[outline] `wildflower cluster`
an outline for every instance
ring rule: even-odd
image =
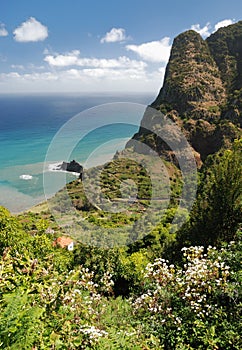
[[[230,267],[223,262],[219,254],[216,259],[217,252],[215,247],[208,246],[207,254],[204,253],[204,248],[200,245],[199,247],[183,248],[183,256],[187,258],[187,262],[184,266],[184,270],[178,270],[177,273],[181,281],[180,285],[181,289],[180,291],[182,299],[186,301],[194,312],[200,317],[209,316],[218,305],[209,303],[210,298],[216,290],[220,294],[227,292],[228,284],[228,280]]]
[[[95,342],[98,342],[99,338],[108,335],[103,329],[99,329],[98,323],[102,314],[105,310],[105,298],[100,290],[110,293],[113,282],[109,273],[105,273],[99,285],[93,282],[94,277],[94,273],[83,267],[80,267],[65,274],[59,274],[53,268],[51,264],[47,267],[37,261],[34,262],[30,259],[26,259],[20,255],[16,258],[12,258],[8,252],[0,264],[0,285],[2,288],[0,294],[0,306],[6,295],[10,290],[14,299],[9,300],[9,304],[14,303],[18,299],[20,304],[22,299],[29,306],[25,306],[25,310],[37,308],[41,314],[44,313],[50,328],[44,329],[43,334],[39,331],[41,341],[45,341],[49,348],[58,344],[63,344],[68,345],[68,349],[74,349],[78,347],[83,350],[89,346],[93,346]],[[8,332],[8,337],[14,338],[13,327]],[[49,339],[43,340],[45,336]],[[17,310],[16,311],[16,317],[18,317]],[[16,327],[15,332],[19,331]],[[19,322],[19,327],[21,326],[21,322]]]
[[[100,338],[108,335],[108,333],[95,327],[96,326],[81,326],[80,328],[80,332],[84,335],[83,336],[81,347],[83,349],[93,346],[98,342]]]
[[[112,275],[109,271],[106,271],[101,278],[99,285],[101,291],[107,294],[107,293],[112,295],[113,294],[113,290],[114,282],[112,279],[113,276]]]
[[[181,339],[192,338],[193,333],[195,344],[199,338],[208,338],[207,333],[211,332],[215,337],[215,329],[221,327],[220,320],[226,317],[229,306],[222,303],[222,298],[228,300],[231,293],[230,278],[230,267],[222,259],[223,251],[219,251],[214,247],[208,247],[207,251],[201,246],[182,248],[183,255],[185,262],[182,269],[176,268],[166,260],[162,259],[156,259],[154,263],[148,265],[144,274],[144,293],[131,301],[137,317],[147,321],[146,325],[152,333],[159,332],[161,338],[166,333],[166,340],[177,343],[183,334]]]
[[[146,268],[144,278],[146,285],[146,292],[144,293],[134,301],[133,305],[136,310],[145,309],[152,313],[160,313],[165,312],[171,303],[167,294],[168,290],[172,287],[175,276],[174,273],[174,265],[168,265],[168,261],[160,258],[155,260],[153,264],[149,263]]]

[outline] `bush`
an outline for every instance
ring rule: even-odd
[[[164,259],[156,259],[153,264],[148,264],[144,278],[144,292],[132,302],[138,319],[142,322],[144,330],[147,334],[152,334],[159,337],[161,344],[167,349],[241,349],[242,343],[239,336],[241,332],[240,320],[241,302],[241,273],[236,272],[236,266],[228,266],[228,257],[233,254],[241,255],[241,249],[235,249],[235,243],[231,243],[227,248],[219,251],[214,247],[209,247],[206,252],[202,246],[198,247],[183,248],[183,257],[185,261],[183,269],[176,268]],[[238,264],[238,255],[234,263]]]

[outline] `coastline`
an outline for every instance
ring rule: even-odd
[[[23,193],[17,189],[13,187],[7,187],[1,186],[1,203],[0,205],[6,207],[13,215],[17,215],[26,212],[33,212],[37,213],[45,209],[48,209],[48,199],[53,197],[63,186],[58,187],[58,183],[56,181],[55,175],[62,178],[62,183],[65,176],[72,176],[72,179],[70,181],[66,181],[66,183],[72,181],[77,178],[79,174],[66,171],[62,170],[57,170],[56,166],[62,163],[62,161],[55,161],[50,163],[42,163],[30,164],[23,166],[23,170],[29,169],[25,174],[17,175],[20,181],[24,181],[26,185],[30,184],[39,176],[41,177],[43,188],[42,194],[39,196],[33,196]],[[114,153],[99,155],[94,157],[90,157],[83,163],[84,169],[88,169],[93,167],[102,165],[113,159]],[[52,176],[55,183],[55,190],[50,193],[44,193],[43,177],[44,173],[48,173]],[[38,169],[42,168],[42,172],[36,174],[30,169]]]
[[[106,103],[110,104],[127,100],[132,103],[145,104],[151,99],[144,95],[131,96],[118,95],[118,98],[108,95],[85,97],[63,97],[58,94],[54,97],[44,96],[31,97],[27,96],[2,96],[0,100],[3,113],[1,120],[1,145],[2,151],[0,159],[0,205],[5,207],[12,213],[17,214],[30,209],[45,200],[45,190],[43,184],[44,170],[43,170],[45,158],[48,154],[49,147],[55,135],[66,122],[81,111],[85,111],[96,106],[101,106]],[[103,120],[106,128],[98,128],[97,133],[92,132],[73,149],[70,158],[67,149],[66,138],[58,140],[56,152],[50,156],[51,163],[58,163],[74,159],[86,168],[100,165],[112,159],[117,150],[121,150],[126,143],[138,128],[139,122],[142,116],[140,110],[120,115],[111,109],[109,115],[101,109],[100,114],[96,113],[89,118],[84,118],[80,120],[81,131],[96,130],[99,121]],[[58,189],[56,182],[65,175],[52,171],[53,180],[47,190],[47,196],[55,194]],[[72,174],[68,173],[67,178],[70,183]],[[50,189],[53,182],[53,190]],[[67,137],[71,137],[68,133]]]

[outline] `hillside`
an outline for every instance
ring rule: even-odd
[[[127,244],[139,240],[139,246],[150,244],[158,239],[161,251],[174,236],[169,235],[171,223],[180,202],[183,206],[182,211],[189,209],[189,198],[196,189],[191,183],[197,180],[194,168],[182,169],[179,160],[190,160],[189,155],[191,149],[199,169],[208,156],[232,147],[233,141],[241,136],[241,124],[242,102],[240,105],[240,82],[242,34],[242,21],[236,24],[222,28],[205,40],[195,31],[189,30],[177,36],[174,40],[165,76],[164,83],[155,101],[146,109],[139,131],[126,145],[126,149],[116,154],[112,162],[87,170],[85,181],[74,181],[48,201],[51,212],[61,227],[78,240],[99,246],[110,247]],[[187,199],[183,196],[184,178],[180,177],[185,170],[188,181],[186,185]],[[167,122],[161,111],[168,116],[177,128]],[[158,153],[161,159],[153,154],[152,150]],[[180,149],[176,153],[172,145]],[[147,236],[146,243],[140,241]],[[222,52],[221,47],[227,47]],[[192,148],[185,141],[187,139]],[[192,174],[189,180],[190,169]]]
[[[38,350],[45,349],[76,350],[80,349],[107,350],[127,349],[140,350],[213,349],[240,350],[242,346],[241,337],[241,302],[242,298],[241,275],[242,242],[241,237],[242,189],[242,139],[236,139],[241,133],[242,94],[241,65],[242,21],[234,25],[221,29],[205,41],[196,32],[188,31],[178,36],[174,42],[163,86],[156,100],[146,109],[139,131],[128,143],[125,150],[116,153],[112,161],[85,171],[83,177],[69,183],[50,200],[21,215],[11,215],[9,211],[0,206],[0,349]],[[194,186],[192,175],[198,183],[196,198],[187,216],[185,204]],[[187,153],[195,155],[195,174],[189,173]],[[72,249],[59,243],[63,241],[72,243]],[[182,219],[183,225],[179,227],[174,217]],[[185,186],[188,197],[182,195]],[[172,122],[162,115],[160,111],[164,112]],[[200,168],[197,175],[196,161]],[[185,142],[186,137],[192,146]]]
[[[242,91],[241,86],[242,58],[242,22],[237,23],[220,29],[205,40],[195,31],[189,30],[177,36],[174,40],[169,61],[167,66],[163,85],[157,97],[151,106],[167,115],[181,128],[194,149],[199,166],[209,154],[213,154],[223,147],[230,147],[233,140],[241,135],[242,111]],[[164,142],[154,139],[150,132],[145,131],[142,125],[147,123],[145,114],[139,131],[132,139],[145,142],[160,154],[167,157],[167,152]],[[149,130],[155,129],[157,121],[149,123]],[[127,148],[134,146],[131,141],[127,143]]]

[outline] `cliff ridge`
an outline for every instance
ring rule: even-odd
[[[205,40],[195,31],[189,30],[179,35],[174,39],[169,60],[167,66],[163,85],[156,99],[150,106],[166,115],[180,127],[194,150],[199,167],[207,156],[230,146],[234,139],[241,135],[242,113],[242,21],[235,24],[220,29]],[[172,156],[167,150],[167,146],[152,133],[159,123],[156,118],[151,118],[150,113],[144,115],[139,132],[133,136],[133,140],[138,140],[146,143],[161,155],[172,160]],[[126,147],[136,147],[134,142],[130,140]],[[149,125],[149,131],[145,130],[144,125]]]

